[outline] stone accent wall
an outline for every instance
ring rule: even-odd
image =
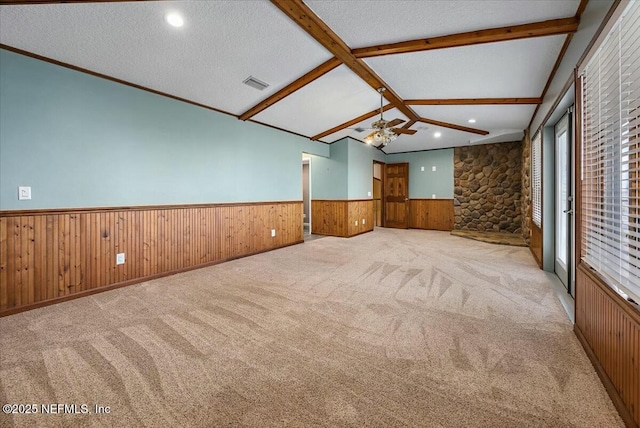
[[[454,230],[470,230],[500,232],[522,233],[521,196],[522,180],[522,142],[518,142],[459,147],[454,148],[454,187],[455,207]]]
[[[522,142],[522,201],[521,205],[522,219],[522,235],[528,246],[530,243],[530,224],[531,218],[530,214],[531,210],[531,145],[529,134],[530,133],[526,132]]]

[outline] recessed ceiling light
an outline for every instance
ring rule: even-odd
[[[435,132],[434,135],[435,138],[437,138],[441,137],[441,132]]]
[[[468,123],[476,123],[476,120],[472,118],[468,120]]]
[[[174,12],[170,12],[165,15],[165,21],[170,25],[174,27],[182,27],[184,23],[183,18],[178,14]]]

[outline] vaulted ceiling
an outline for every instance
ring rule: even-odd
[[[382,1],[318,0],[226,1],[200,1],[72,2],[53,4],[46,2],[4,2],[0,7],[0,43],[6,48],[25,52],[236,115],[241,120],[252,120],[329,143],[347,136],[362,140],[379,113],[380,98],[376,88],[385,87],[385,119],[401,118],[406,128],[418,131],[413,135],[402,135],[384,149],[388,153],[423,150],[488,142],[520,140],[543,96],[548,82],[577,26],[586,0],[478,0]],[[164,19],[168,12],[177,12],[185,19],[182,28],[170,27]],[[262,91],[242,83],[250,75],[270,85]]]

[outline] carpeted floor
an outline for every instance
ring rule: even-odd
[[[291,247],[84,298],[0,319],[0,402],[5,403],[54,403],[110,406],[110,414],[0,415],[0,427],[74,426],[155,427],[223,426],[516,427],[619,427],[623,425],[572,330],[572,326],[543,273],[536,266],[527,248],[489,244],[451,236],[448,232],[378,229],[374,232],[347,239],[327,237]]]

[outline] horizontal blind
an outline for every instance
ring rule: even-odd
[[[542,213],[542,149],[541,134],[539,131],[532,141],[531,171],[532,213],[532,222],[539,227],[541,227]]]
[[[587,65],[582,76],[583,106],[581,191],[582,195],[582,259],[599,273],[616,289],[632,296],[640,303],[640,117],[640,2],[631,2]]]

